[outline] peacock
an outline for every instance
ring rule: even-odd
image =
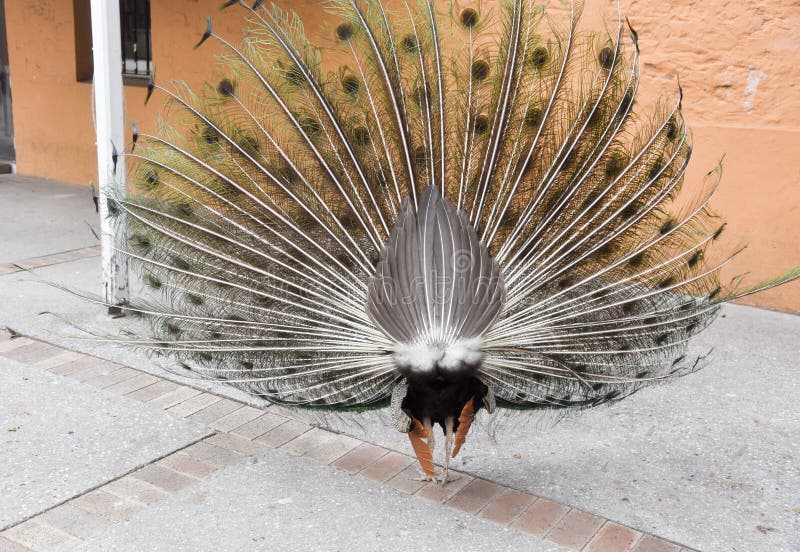
[[[222,7],[242,9],[246,29],[238,40],[215,33],[210,17],[197,47],[216,40],[223,50],[213,78],[197,93],[182,83],[164,87],[151,77],[146,96],[163,95],[170,114],[152,134],[136,131],[124,155],[131,166],[127,193],[109,198],[109,213],[123,223],[128,236],[119,252],[127,257],[148,291],[120,308],[129,316],[147,320],[146,330],[117,340],[165,356],[182,370],[237,387],[277,405],[331,411],[361,411],[388,407],[392,426],[407,435],[426,479],[447,482],[449,461],[460,452],[477,413],[500,409],[571,412],[617,402],[643,388],[693,372],[701,365],[687,354],[687,342],[715,319],[723,303],[800,277],[800,266],[775,279],[748,285],[721,281],[720,271],[742,248],[722,252],[715,245],[726,224],[709,206],[721,178],[720,165],[686,193],[680,193],[693,147],[681,109],[680,85],[645,114],[635,109],[639,78],[638,35],[620,15],[601,32],[584,32],[579,25],[582,6],[573,4],[563,24],[532,0],[500,0],[494,10],[428,1],[329,0],[324,8],[335,21],[318,45],[308,40],[298,15],[275,6],[231,0]],[[442,468],[434,466],[435,426],[444,436]]]

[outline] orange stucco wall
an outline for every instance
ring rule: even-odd
[[[717,0],[666,2],[651,0],[621,0],[623,9],[640,35],[643,81],[640,97],[643,104],[665,90],[674,90],[676,72],[684,88],[684,113],[693,131],[695,154],[687,182],[696,182],[725,154],[725,177],[714,206],[731,222],[725,239],[733,246],[744,238],[751,246],[735,260],[728,274],[750,271],[754,278],[767,277],[800,262],[800,77],[800,15],[795,1]],[[76,82],[72,0],[6,0],[6,8],[18,172],[84,184],[96,177],[90,84]],[[218,14],[219,0],[160,0],[151,2],[153,57],[160,83],[181,77],[197,88],[210,74],[210,58],[216,46],[192,50],[208,14],[214,15],[215,30],[236,37],[243,20],[234,12]],[[749,304],[800,313],[800,282],[744,299]],[[158,101],[144,108],[144,87],[125,86],[127,118],[136,120],[143,131],[150,129],[159,110]],[[318,0],[286,0],[282,3],[301,12],[309,35],[331,32]],[[599,23],[599,8],[614,16],[616,3],[612,0],[589,0],[584,21]]]

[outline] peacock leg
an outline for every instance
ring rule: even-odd
[[[428,434],[427,443],[430,450],[431,455],[433,458],[435,447],[435,443],[434,428],[430,418],[426,417],[423,421],[423,426]],[[427,481],[432,481],[436,479],[435,475],[432,477],[428,477]]]
[[[454,417],[447,417],[445,420],[445,437],[444,456],[443,469],[438,480],[442,485],[446,484],[448,481],[448,477],[449,461],[452,453],[454,442],[454,430],[453,432],[454,421]]]

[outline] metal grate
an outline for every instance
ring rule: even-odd
[[[151,72],[151,37],[150,0],[120,0],[121,39],[122,43],[122,75],[139,76],[149,76]]]

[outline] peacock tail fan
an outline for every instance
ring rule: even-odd
[[[152,335],[119,340],[167,356],[200,377],[218,379],[278,404],[358,411],[387,405],[394,388],[410,375],[439,362],[444,368],[468,365],[495,395],[497,406],[518,409],[578,409],[616,401],[645,386],[693,371],[699,365],[687,355],[687,341],[713,321],[723,302],[799,277],[800,269],[749,287],[720,281],[720,271],[736,253],[714,247],[726,224],[708,208],[720,179],[721,167],[710,172],[702,185],[680,194],[693,147],[681,111],[680,89],[646,113],[635,111],[640,69],[637,35],[620,17],[606,32],[588,33],[579,30],[579,6],[562,26],[532,1],[501,1],[495,13],[413,0],[389,8],[374,0],[333,0],[325,6],[337,19],[322,48],[308,39],[296,14],[271,6],[238,2],[248,22],[240,41],[216,34],[210,21],[200,42],[218,41],[225,50],[216,69],[218,77],[198,93],[181,84],[166,89],[151,81],[149,93],[164,94],[173,115],[153,134],[136,133],[130,153],[130,194],[113,199],[114,215],[123,219],[129,238],[123,251],[151,292],[122,308],[149,321]]]

